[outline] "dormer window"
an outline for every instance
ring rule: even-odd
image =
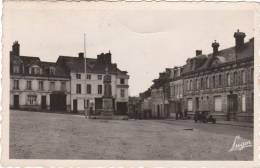
[[[50,67],[49,70],[49,74],[51,75],[55,75],[55,68],[54,67]]]
[[[20,69],[19,65],[14,65],[13,68],[13,73],[20,73]]]
[[[40,74],[40,68],[38,67],[31,67],[30,70],[30,74],[31,74],[35,75]]]

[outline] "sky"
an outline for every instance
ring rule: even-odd
[[[56,61],[59,55],[73,56],[77,56],[78,52],[84,52],[84,41],[83,34],[86,33],[86,57],[95,58],[99,53],[111,51],[112,57],[112,62],[116,63],[121,70],[126,70],[130,76],[129,83],[129,94],[133,96],[137,95],[150,87],[153,79],[158,78],[159,74],[167,68],[184,65],[188,58],[195,56],[195,50],[201,49],[204,54],[212,52],[211,43],[216,39],[220,44],[220,49],[222,49],[233,46],[235,42],[233,35],[237,29],[246,33],[246,41],[254,36],[254,13],[249,10],[224,10],[226,9],[203,10],[195,9],[175,10],[168,8],[163,9],[130,7],[123,11],[120,7],[109,9],[80,5],[67,6],[64,8],[52,5],[26,5],[19,3],[12,3],[4,7],[4,54],[8,55],[13,41],[18,40],[20,44],[20,49],[21,55],[30,56],[36,56],[45,61]]]

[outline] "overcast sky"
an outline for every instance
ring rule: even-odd
[[[39,58],[44,61],[56,61],[59,55],[77,56],[77,53],[83,51],[83,34],[86,33],[87,39],[87,57],[95,58],[98,53],[111,51],[112,55],[112,61],[117,64],[120,69],[128,71],[130,78],[130,96],[136,95],[150,87],[153,79],[158,77],[158,73],[163,71],[165,68],[183,65],[189,57],[194,57],[196,49],[201,49],[206,54],[212,51],[211,44],[216,39],[220,44],[220,49],[226,48],[234,45],[233,33],[238,29],[246,33],[246,41],[253,36],[254,32],[253,12],[248,11],[208,10],[168,10],[148,9],[144,10],[134,8],[126,10],[115,9],[113,10],[100,10],[81,7],[79,8],[73,7],[64,9],[46,5],[40,5],[32,7],[27,6],[22,8],[20,2],[6,8],[4,17],[5,21],[4,27],[5,42],[5,55],[10,50],[13,41],[18,40],[21,46],[21,55],[41,57]]]

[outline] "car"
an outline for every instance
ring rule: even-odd
[[[209,116],[209,111],[196,111],[194,116],[194,120],[196,123],[199,122],[205,123],[212,122],[214,124],[216,123],[216,119],[212,117],[214,116],[210,115]]]

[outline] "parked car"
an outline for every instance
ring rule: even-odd
[[[210,115],[209,116],[209,111],[196,111],[194,116],[194,120],[196,123],[199,122],[205,123],[212,122],[214,124],[216,123],[216,119],[212,117],[214,116]]]

